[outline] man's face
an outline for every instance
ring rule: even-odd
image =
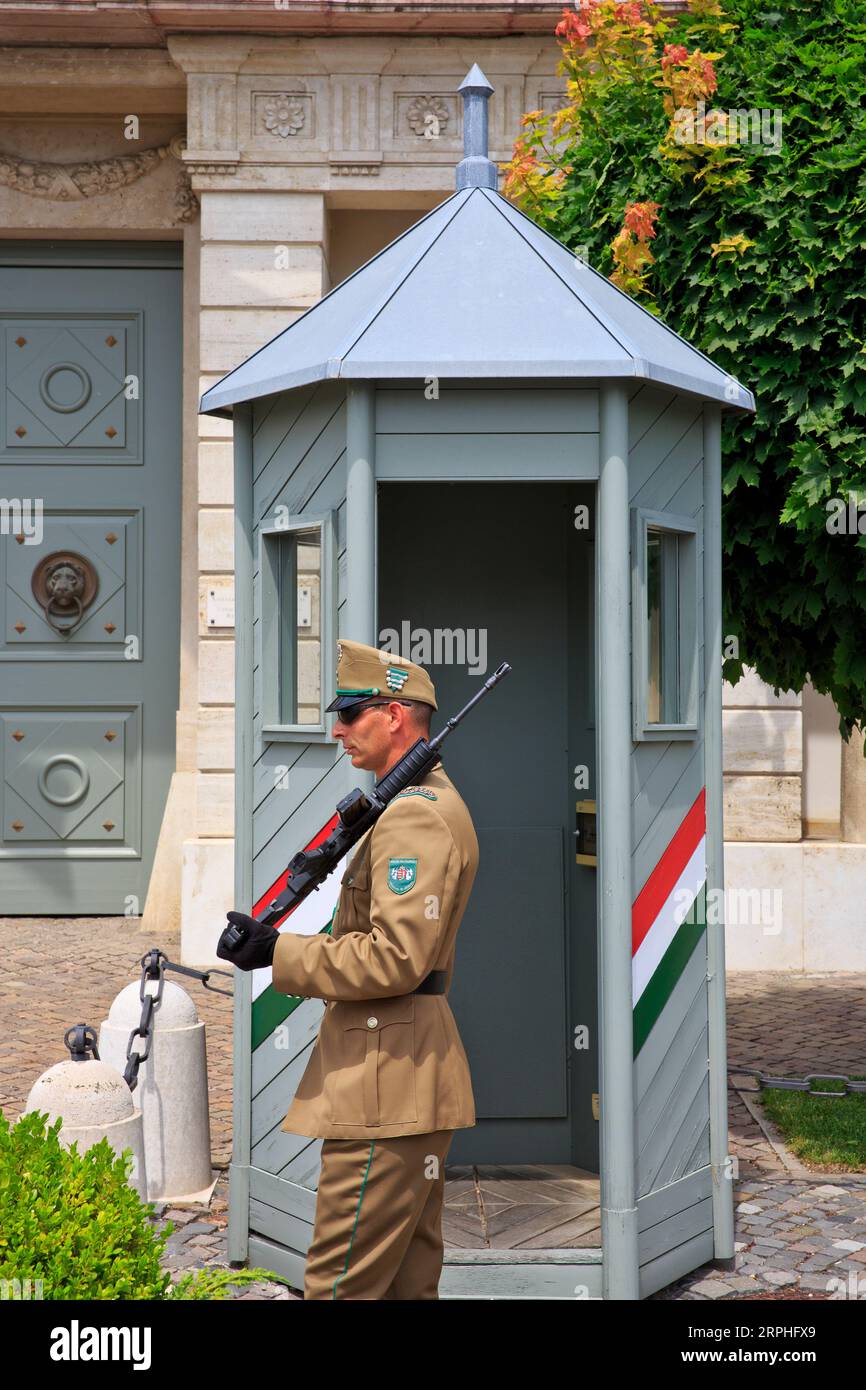
[[[398,711],[405,712],[402,706],[395,702],[391,704],[367,706],[348,724],[341,721],[339,713],[333,727],[333,737],[341,742],[343,749],[350,757],[353,767],[375,771],[388,765],[393,746],[393,732],[395,719],[402,724]]]

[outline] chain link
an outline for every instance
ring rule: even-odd
[[[736,1066],[728,1065],[728,1075],[735,1074],[754,1076],[759,1084],[753,1087],[736,1086],[735,1089],[749,1093],[756,1093],[767,1087],[785,1090],[805,1092],[820,1097],[835,1098],[854,1093],[866,1093],[866,1080],[852,1080],[845,1074],[819,1073],[811,1073],[802,1078],[779,1077],[765,1074],[754,1068],[747,1066]],[[818,1080],[845,1081],[845,1089],[837,1091],[819,1090],[812,1089],[811,1082]]]
[[[130,1032],[126,1053],[127,1063],[123,1077],[133,1092],[138,1083],[138,1072],[141,1065],[150,1055],[153,1015],[162,1000],[166,970],[171,970],[200,980],[204,987],[218,993],[233,997],[233,991],[218,988],[209,984],[211,974],[230,976],[231,972],[219,970],[199,971],[171,962],[159,948],[153,948],[141,959],[142,971],[139,994],[142,1004],[142,1011],[139,1025]],[[143,1038],[145,1045],[143,1052],[133,1048],[136,1038]],[[146,990],[149,979],[158,981],[155,991]]]

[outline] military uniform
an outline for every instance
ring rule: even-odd
[[[441,1226],[445,1158],[455,1129],[475,1125],[475,1110],[468,1061],[446,996],[453,975],[455,940],[476,873],[479,848],[468,809],[440,764],[416,785],[399,794],[357,845],[343,877],[331,933],[306,936],[283,930],[273,952],[273,985],[278,991],[327,1001],[318,1037],[282,1126],[285,1131],[324,1139],[314,1232],[305,1270],[305,1298],[435,1299],[443,1253]],[[378,693],[436,703],[432,683],[421,668],[370,647],[343,642],[338,670],[338,700]]]

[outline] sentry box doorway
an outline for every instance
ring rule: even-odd
[[[467,701],[481,678],[507,659],[514,673],[450,742],[444,762],[472,810],[482,851],[479,875],[461,931],[451,1001],[472,1067],[478,1125],[457,1132],[448,1157],[441,1298],[642,1298],[709,1260],[733,1256],[732,1174],[727,1145],[722,889],[721,636],[721,411],[754,411],[750,393],[500,197],[486,147],[487,79],[474,67],[463,84],[466,153],[451,196],[204,395],[201,410],[234,419],[236,536],[236,907],[261,911],[281,885],[290,855],[315,839],[348,789],[362,780],[328,735],[336,637],[392,646],[429,666],[443,717]],[[280,1130],[316,1035],[322,1003],[288,1001],[261,971],[236,976],[230,1257],[274,1268],[300,1286],[313,1223],[321,1142]],[[340,884],[336,875],[290,919],[291,930],[325,929]]]

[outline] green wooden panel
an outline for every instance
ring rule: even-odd
[[[440,383],[438,398],[426,399],[423,386],[376,391],[376,430],[378,434],[423,432],[428,433],[555,433],[578,432],[598,433],[598,391],[573,388],[543,388],[521,387],[516,382],[505,388],[453,387]]]
[[[632,821],[632,891],[634,899],[649,879],[706,781],[704,741],[702,469],[704,445],[700,403],[652,388],[643,388],[630,402],[629,496],[631,505],[650,514],[676,512],[696,525],[693,582],[695,610],[694,632],[682,634],[697,653],[695,680],[697,730],[678,744],[653,731],[659,743],[636,742],[631,757]],[[706,928],[701,924],[680,927],[660,965],[655,989],[671,991],[647,1037],[643,1037],[659,1001],[645,991],[634,1016],[635,1039],[641,1041],[634,1071],[637,1191],[641,1199],[706,1163],[706,1134],[709,1117],[708,1056],[709,1051]],[[684,1228],[682,1222],[665,1222],[651,1256],[642,1243],[642,1261],[660,1271],[681,1272],[676,1261],[690,1258],[701,1232]],[[664,1245],[679,1254],[665,1264]],[[638,585],[638,601],[645,606],[645,590]],[[647,1292],[647,1278],[641,1273],[641,1293]],[[712,1211],[706,1224],[712,1228]]]
[[[641,1265],[639,1272],[639,1294],[642,1299],[672,1283],[679,1278],[713,1259],[715,1254],[711,1209],[709,1214],[703,1218],[709,1223],[704,1230],[679,1244],[673,1245],[657,1258]]]
[[[377,435],[377,479],[393,481],[450,481],[489,480],[493,481],[592,480],[598,477],[598,435],[589,433],[501,434],[449,433],[446,448],[440,435],[413,433]]]

